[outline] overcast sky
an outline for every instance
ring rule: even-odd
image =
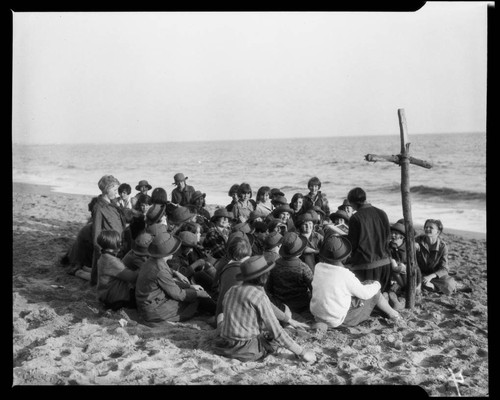
[[[483,132],[486,128],[487,2],[429,2],[418,12],[361,13],[321,12],[160,12],[121,13],[97,12],[13,12],[13,143],[150,142],[193,140],[306,137],[394,134],[399,132],[397,109],[404,107],[409,133]]]

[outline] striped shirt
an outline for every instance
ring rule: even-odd
[[[271,333],[273,338],[282,346],[288,349],[297,355],[302,352],[302,347],[295,342],[284,330],[281,326],[273,311],[270,300],[267,296],[263,287],[243,283],[245,284],[234,286],[229,289],[224,297],[223,304],[223,310],[224,318],[220,335],[224,338],[240,341],[247,341],[256,337],[262,333],[261,326],[267,332]]]

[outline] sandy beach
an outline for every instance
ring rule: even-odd
[[[425,292],[421,300],[414,309],[401,310],[404,320],[397,323],[376,315],[360,326],[329,331],[321,340],[308,331],[287,330],[298,342],[316,353],[318,361],[311,365],[301,362],[285,350],[260,362],[240,362],[215,355],[210,348],[216,333],[201,316],[184,323],[171,323],[168,328],[150,328],[138,323],[136,311],[127,309],[122,312],[104,312],[96,300],[95,289],[86,281],[69,274],[59,262],[90,215],[87,205],[92,197],[52,192],[50,187],[15,183],[13,187],[13,264],[12,268],[13,354],[12,386],[43,385],[336,385],[388,385],[392,388],[417,386],[430,396],[490,396],[489,371],[486,234],[444,230],[443,237],[448,244],[450,267],[457,281],[470,288],[471,292],[459,292],[448,296]],[[464,379],[459,383],[453,383],[452,376]]]

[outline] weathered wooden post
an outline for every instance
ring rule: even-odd
[[[410,143],[407,131],[404,109],[398,109],[401,143],[401,154],[388,156],[367,154],[364,159],[371,162],[382,161],[386,161],[393,162],[401,166],[401,186],[403,217],[405,222],[407,261],[407,267],[406,308],[412,309],[415,304],[416,280],[416,268],[415,249],[414,232],[412,218],[410,190],[410,182],[409,167],[411,163],[426,168],[432,168],[432,164],[425,161],[410,157]]]

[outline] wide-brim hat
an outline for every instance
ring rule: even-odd
[[[313,206],[312,209],[313,210],[317,213],[323,216],[324,218],[326,215],[326,213],[321,207],[317,206]]]
[[[264,247],[267,251],[268,250],[272,249],[281,244],[283,240],[283,236],[278,232],[274,231],[270,233],[269,233],[265,239],[264,242]]]
[[[344,199],[342,205],[342,206],[346,207],[344,206],[350,206],[352,207],[349,201],[347,200],[349,199]]]
[[[147,256],[149,255],[148,248],[151,243],[152,243],[154,236],[147,232],[145,231],[140,233],[132,243],[132,250],[138,255],[142,255]]]
[[[146,228],[146,232],[154,236],[156,236],[163,233],[168,233],[168,226],[162,223],[154,223],[156,224],[148,225]]]
[[[205,198],[206,198],[206,193],[202,193],[202,192],[197,190],[197,191],[194,192],[191,198],[191,203],[194,203],[197,199],[202,197]]]
[[[276,196],[276,195],[280,196],[284,196],[284,194],[281,190],[277,188],[272,188],[270,192],[271,196]]]
[[[344,236],[331,235],[327,235],[324,240],[319,252],[319,256],[327,262],[333,262],[340,261],[344,259],[349,256],[352,250],[352,246],[348,239]]]
[[[241,231],[248,234],[252,233],[254,229],[253,229],[247,221],[243,222],[241,222],[236,224],[232,226],[231,230],[234,232],[235,231]]]
[[[249,280],[254,279],[271,270],[276,264],[272,261],[266,261],[265,257],[261,255],[255,255],[257,256],[252,256],[240,264],[240,268],[241,272],[235,275],[235,279],[239,281],[245,281]]]
[[[154,258],[162,258],[170,255],[175,253],[181,246],[182,242],[179,238],[166,232],[163,232],[153,237],[154,238],[152,242],[148,248],[149,255]]]
[[[330,214],[330,216],[329,217],[332,222],[335,218],[342,218],[346,221],[349,221],[349,216],[346,211],[339,209],[338,210]]]
[[[181,239],[182,243],[184,246],[193,247],[197,247],[198,243],[198,239],[196,234],[192,232],[188,231],[183,231],[177,234],[177,236]]]
[[[399,222],[395,222],[397,223],[392,224],[390,228],[392,230],[396,231],[406,237],[406,232],[405,225]]]
[[[247,220],[250,224],[251,223],[259,218],[260,218],[263,220],[268,216],[261,211],[259,210],[253,210],[255,211],[251,211],[249,216]]]
[[[244,232],[240,230],[237,230],[230,233],[226,244],[226,248],[228,248],[232,241],[237,238],[241,238],[247,240],[251,247],[252,246],[254,245],[255,239],[253,235]]]
[[[174,175],[174,181],[173,185],[177,184],[179,182],[184,181],[188,179],[189,178],[183,175],[185,174],[181,173],[178,173]]]
[[[274,217],[276,217],[282,212],[288,212],[291,214],[295,213],[294,212],[294,210],[287,205],[283,205],[276,208],[272,211]]]
[[[278,207],[281,206],[288,205],[288,201],[284,195],[278,195],[277,193],[276,197],[271,200],[271,203],[274,205]]]
[[[184,206],[179,206],[174,210],[173,211],[171,215],[170,214],[169,222],[174,225],[179,225],[192,219],[196,214],[191,212],[189,208]]]
[[[284,226],[287,228],[286,224],[283,223],[281,219],[275,218],[273,218],[269,220],[267,224],[269,232],[271,232],[275,230],[277,226]]]
[[[146,186],[150,191],[152,188],[152,187],[148,182],[147,180],[140,180],[138,184],[135,188],[137,190],[141,190],[139,189],[143,186]]]
[[[148,210],[146,214],[146,222],[149,226],[150,225],[154,224],[160,221],[162,217],[166,214],[166,205],[164,204],[153,204]]]
[[[320,217],[318,212],[316,210],[312,209],[311,209],[306,212],[311,215],[313,223],[319,223],[321,221],[321,217]]]
[[[309,212],[307,212],[302,214],[297,217],[297,225],[299,225],[309,221],[314,222],[314,220],[313,215]]]
[[[234,217],[233,213],[229,212],[226,208],[219,208],[215,210],[213,215],[210,219],[211,222],[215,222],[216,219],[220,217],[225,217],[229,219],[231,219]]]
[[[297,232],[289,231],[284,234],[281,247],[278,253],[283,257],[290,257],[297,256],[301,254],[305,248],[307,244],[307,239],[302,236],[298,235]]]

